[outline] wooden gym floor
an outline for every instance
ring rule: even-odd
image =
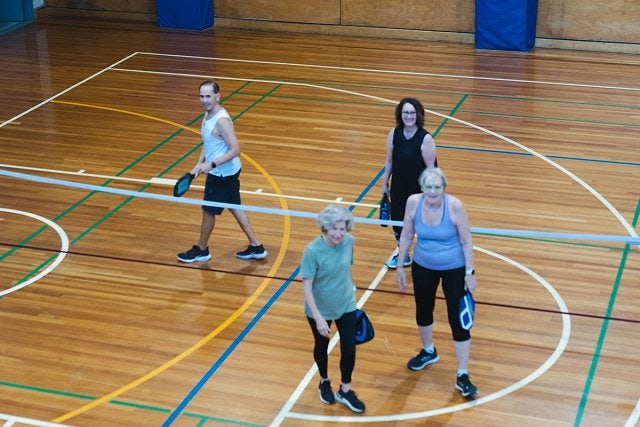
[[[0,103],[0,417],[6,425],[153,426],[379,425],[384,426],[633,426],[640,414],[639,248],[612,236],[637,236],[640,195],[640,88],[638,56],[536,49],[529,53],[475,51],[473,46],[390,40],[267,33],[222,29],[197,32],[162,30],[147,24],[76,22],[50,18],[1,36]],[[315,214],[330,202],[348,204],[357,218],[375,217],[387,132],[393,125],[394,104],[404,96],[417,96],[428,108],[427,127],[435,135],[440,163],[450,179],[448,191],[464,200],[474,231],[479,286],[470,367],[479,396],[468,402],[454,390],[455,358],[441,300],[436,307],[435,339],[442,361],[416,374],[404,366],[419,349],[411,295],[396,293],[395,276],[382,265],[395,248],[391,230],[362,222],[355,226],[358,297],[376,326],[376,339],[359,348],[353,386],[368,409],[357,417],[341,405],[325,406],[318,401],[309,330],[302,312],[302,294],[297,269],[303,247],[319,233],[312,217],[251,211],[252,224],[271,254],[265,261],[238,261],[233,254],[247,243],[229,213],[222,215],[210,243],[214,260],[200,265],[180,265],[174,256],[197,241],[200,213],[201,181],[180,201],[170,198],[170,183],[194,165],[200,145],[198,84],[215,78],[234,121],[243,151],[242,198],[246,206]],[[484,228],[595,235],[588,240],[547,236],[492,236]],[[339,383],[338,348],[329,356],[333,384]]]

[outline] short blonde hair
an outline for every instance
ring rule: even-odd
[[[447,179],[444,173],[441,168],[435,167],[431,167],[424,170],[421,174],[418,181],[422,191],[424,192],[425,190],[426,181],[429,177],[434,175],[441,178],[442,185],[445,190],[447,186]]]
[[[354,220],[353,216],[349,210],[343,207],[334,205],[327,205],[319,214],[317,220],[321,230],[324,233],[332,226],[338,222],[344,221],[346,226],[347,231],[352,231]]]

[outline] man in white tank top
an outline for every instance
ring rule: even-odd
[[[205,81],[200,85],[199,94],[202,105],[205,112],[201,128],[203,146],[196,165],[190,172],[196,176],[205,173],[207,177],[205,187],[204,200],[214,202],[241,205],[239,176],[241,171],[240,148],[231,118],[227,112],[220,104],[220,91],[218,85],[211,81]],[[216,216],[222,214],[223,208],[214,206],[202,206],[203,215],[199,239],[198,243],[188,250],[177,255],[178,260],[186,263],[209,261],[211,257],[208,246],[208,242],[215,226]],[[246,249],[236,253],[236,257],[243,259],[265,259],[268,253],[254,233],[247,215],[245,211],[240,209],[229,209],[232,214],[249,240],[249,244]]]

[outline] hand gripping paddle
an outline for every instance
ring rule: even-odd
[[[195,177],[195,175],[188,172],[178,179],[173,188],[173,193],[174,197],[180,197],[186,193],[189,189],[192,182]]]

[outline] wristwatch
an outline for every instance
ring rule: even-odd
[[[469,269],[465,271],[465,275],[469,276],[471,275],[475,275],[475,269]]]
[[[213,161],[212,160],[211,165],[212,169],[215,169],[217,166],[215,162]]]

